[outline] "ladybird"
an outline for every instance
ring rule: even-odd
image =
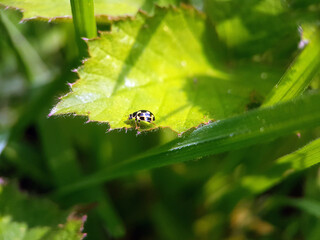
[[[155,116],[150,111],[144,110],[140,110],[135,112],[131,114],[130,113],[128,120],[135,119],[135,123],[136,122],[140,123],[141,121],[151,123],[154,121],[155,121]]]

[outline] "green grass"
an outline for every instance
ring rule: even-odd
[[[320,1],[279,1],[275,0],[187,1],[174,0],[156,1],[127,0],[122,2],[109,0],[73,1],[24,1],[0,0],[0,239],[80,239],[86,234],[86,239],[293,239],[319,239],[319,185],[320,137],[319,19]],[[157,120],[146,128],[134,129],[135,123],[127,121],[128,115],[140,109],[150,110]]]

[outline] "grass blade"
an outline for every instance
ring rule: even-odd
[[[136,172],[136,171],[155,168],[206,156],[260,143],[288,134],[296,130],[318,126],[320,122],[320,94],[312,94],[300,98],[294,101],[287,102],[266,108],[254,110],[238,116],[209,124],[196,130],[189,135],[152,150],[148,152],[144,155],[109,167],[98,172],[75,184],[61,188],[56,194],[65,194],[77,190],[101,183],[105,181]]]
[[[93,38],[97,36],[97,31],[95,19],[94,14],[94,7],[93,0],[70,0],[72,11],[74,26],[78,37]]]
[[[80,38],[95,38],[97,35],[97,30],[95,18],[94,13],[94,5],[93,0],[70,0],[71,5],[73,22],[76,35],[76,40],[78,47],[79,51],[79,55],[82,57],[87,56],[87,46],[83,40]]]
[[[298,96],[306,89],[311,81],[314,77],[319,71],[320,67],[320,32],[316,31],[308,44],[301,53],[296,59],[283,76],[280,81],[273,89],[269,95],[264,103],[264,106],[270,106],[274,104],[282,101],[286,101]]]
[[[17,54],[20,59],[27,78],[31,84],[31,85],[36,86],[50,81],[52,76],[48,68],[37,51],[36,50],[19,30],[6,14],[4,10],[0,10],[0,24],[2,24],[12,43],[12,45]]]
[[[316,164],[320,163],[320,138],[319,138],[306,145],[302,148],[292,153],[287,155],[280,158],[265,172],[261,174],[252,176],[247,176],[242,179],[240,185],[254,194],[257,194],[266,190],[282,180],[292,173],[303,170]]]

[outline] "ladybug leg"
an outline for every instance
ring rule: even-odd
[[[137,120],[137,117],[135,123],[136,128],[134,129],[139,129],[140,125],[140,120],[141,119]]]

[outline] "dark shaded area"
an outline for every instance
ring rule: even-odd
[[[30,199],[28,199],[27,195],[19,195],[18,190],[11,187],[7,187],[2,190],[1,194],[0,203],[0,211],[1,215],[11,215],[14,220],[18,222],[26,222],[29,227],[44,226],[55,226],[61,222],[64,222],[66,216],[58,212],[56,205],[47,201],[40,200],[36,202]]]
[[[259,107],[263,101],[265,93],[260,92],[262,81],[265,81],[264,85],[272,87],[272,83],[276,83],[275,79],[270,79],[266,80],[262,79],[257,71],[253,70],[254,66],[244,66],[246,68],[246,72],[242,72],[235,69],[229,71],[229,73],[234,75],[234,78],[226,79],[208,76],[197,76],[187,79],[184,89],[183,89],[187,94],[190,104],[197,106],[202,110],[209,119],[222,119],[239,114],[245,111]],[[268,88],[264,88],[264,91],[268,92]],[[251,67],[253,71],[250,71]]]
[[[211,21],[217,26],[224,24],[228,21],[237,21],[247,30],[247,38],[239,42],[233,46],[228,46],[227,55],[230,59],[234,58],[246,58],[260,55],[261,60],[270,63],[270,58],[272,63],[284,64],[288,55],[296,50],[299,39],[297,28],[298,21],[296,13],[292,12],[285,1],[280,3],[269,1],[269,6],[267,1],[257,0],[247,0],[243,1],[206,1],[206,11]],[[232,29],[224,29],[226,36],[219,36],[227,39],[221,39],[224,43],[232,42],[237,36],[233,34]],[[237,33],[238,29],[234,29],[234,32]],[[308,14],[308,10],[304,13]],[[260,5],[260,10],[257,9]],[[224,32],[221,29],[221,34]],[[270,9],[274,7],[276,9]]]

